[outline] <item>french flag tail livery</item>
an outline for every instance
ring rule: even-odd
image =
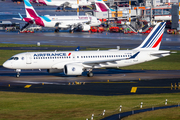
[[[159,49],[161,42],[165,27],[166,23],[167,22],[161,22],[159,23],[155,26],[151,32],[145,39],[140,46],[134,49],[135,50],[141,50],[139,49],[146,50],[159,50]]]
[[[24,0],[25,7],[26,13],[27,18],[36,18],[40,16],[38,15],[29,1],[30,0]]]
[[[96,12],[108,12],[108,10],[112,11],[105,3],[103,0],[96,0],[95,3],[96,8]]]

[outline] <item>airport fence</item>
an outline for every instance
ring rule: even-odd
[[[161,101],[161,102],[155,104],[151,104],[140,102],[141,103],[137,105],[132,107],[126,107],[122,105],[120,105],[117,109],[113,110],[102,110],[102,113],[98,114],[92,114],[91,118],[87,118],[86,120],[100,120],[98,119],[105,120],[120,120],[120,119],[125,117],[131,115],[142,112],[151,111],[161,109],[176,107],[180,107],[180,102],[173,101],[169,101],[166,99],[165,101]]]

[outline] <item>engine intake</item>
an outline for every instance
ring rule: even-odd
[[[79,65],[67,64],[69,65],[65,65],[64,68],[64,73],[67,75],[81,75],[83,71],[83,67]]]

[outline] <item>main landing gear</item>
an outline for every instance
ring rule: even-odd
[[[88,77],[93,77],[93,74],[92,69],[90,69],[87,74]]]
[[[16,77],[19,78],[20,76],[21,69],[16,69],[17,74]]]

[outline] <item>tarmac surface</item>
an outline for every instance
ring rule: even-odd
[[[94,77],[87,77],[85,71],[82,76],[67,76],[62,73],[54,74],[49,74],[44,70],[40,71],[34,70],[33,71],[27,70],[22,70],[20,78],[16,78],[16,72],[12,70],[6,69],[0,66],[0,91],[7,91],[22,92],[45,93],[59,93],[70,94],[93,95],[119,95],[140,94],[144,94],[165,93],[169,93],[180,92],[178,88],[171,90],[171,83],[174,85],[176,82],[177,86],[180,81],[180,70],[172,71],[156,71],[136,70],[130,70],[108,69],[96,69],[92,72],[94,72]],[[29,84],[30,86],[26,88]]]
[[[88,47],[105,48],[115,48],[118,46],[122,47],[120,48],[132,49],[139,46],[148,34],[133,34],[113,33],[105,33],[107,32],[101,33],[94,33],[90,34],[87,32],[76,32],[72,34],[65,32],[55,33],[51,31],[52,32],[46,32],[28,33],[8,32],[2,32],[4,31],[0,32],[0,43],[19,44],[35,44],[36,46],[37,42],[40,42],[42,46],[43,45],[52,45],[71,46],[77,46]],[[162,41],[160,48],[160,49],[173,50],[180,50],[180,35],[170,35],[165,33],[163,36]]]

